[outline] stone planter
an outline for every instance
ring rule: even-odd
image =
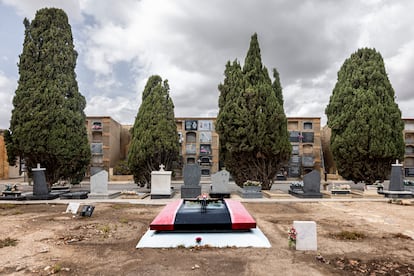
[[[243,190],[247,192],[261,192],[261,186],[243,186]]]

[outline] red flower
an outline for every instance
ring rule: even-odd
[[[200,237],[196,237],[195,240],[198,245],[202,240],[202,238]]]

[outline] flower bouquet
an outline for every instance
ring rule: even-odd
[[[290,248],[296,245],[296,241],[297,235],[296,229],[292,226],[288,231],[288,244]]]

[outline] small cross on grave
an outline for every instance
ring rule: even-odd
[[[402,162],[401,164],[397,158],[394,165],[393,163],[392,166],[401,167],[402,167]]]
[[[160,171],[164,171],[165,166],[162,164],[159,166],[160,168],[159,172]]]

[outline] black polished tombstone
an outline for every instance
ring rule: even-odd
[[[183,176],[184,180],[184,184],[181,188],[181,198],[195,198],[201,195],[201,185],[200,187],[201,172],[200,167],[196,164],[187,164],[184,168]]]
[[[183,204],[181,205],[176,214],[174,224],[175,230],[187,230],[185,231],[194,230],[202,231],[213,230],[232,230],[232,223],[229,211],[224,201],[220,200],[184,200]]]

